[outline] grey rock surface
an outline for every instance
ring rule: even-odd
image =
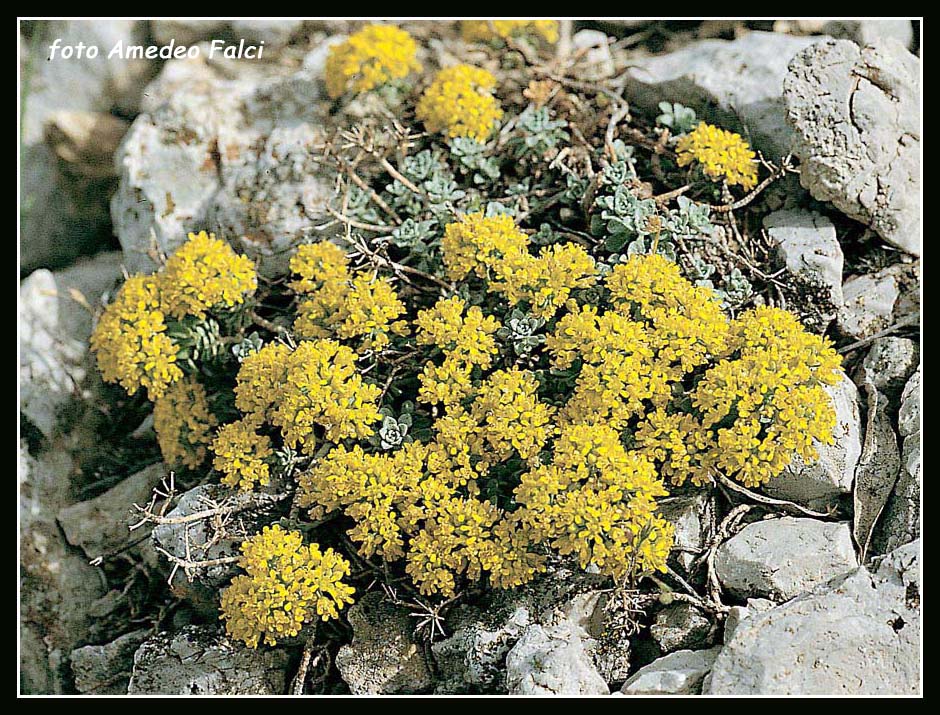
[[[920,313],[919,292],[920,268],[919,261],[913,264],[894,264],[873,273],[850,276],[843,285],[844,305],[838,316],[838,326],[844,334],[859,339],[867,338],[901,320],[914,318]]]
[[[121,278],[121,253],[111,252],[86,259],[67,269],[53,273],[44,269],[36,270],[21,282],[18,320],[20,339],[20,412],[49,440],[57,431],[62,414],[75,400],[83,395],[84,383],[92,362],[88,355],[88,343],[92,329],[92,315],[89,309],[99,304],[102,294],[111,289]]]
[[[873,536],[873,553],[887,553],[920,537],[922,471],[920,415],[921,407],[921,372],[919,368],[907,382],[902,395],[899,413],[899,428],[902,441],[899,476]]]
[[[572,49],[575,54],[581,56],[579,68],[585,80],[594,81],[602,80],[610,77],[615,73],[616,69],[610,46],[610,39],[606,33],[595,30],[585,29],[575,33],[572,38]]]
[[[814,695],[917,695],[921,687],[920,567],[919,540],[893,551],[870,570],[863,566],[803,596],[744,621],[718,655],[705,690],[706,694]]]
[[[871,227],[887,242],[916,256],[921,254],[922,230],[921,221],[920,74],[919,59],[894,40],[884,40],[863,48],[848,40],[826,40],[813,45],[792,59],[784,84],[786,115],[798,138],[793,149],[801,161],[801,182],[818,200],[831,202],[845,214]]]
[[[852,541],[850,525],[846,522],[834,523],[805,518],[784,517],[755,522],[747,526],[719,547],[716,553],[715,566],[721,585],[738,598],[765,597],[775,600],[790,599],[858,566]]]
[[[835,385],[826,387],[836,413],[836,424],[833,444],[814,443],[819,456],[816,461],[809,463],[796,456],[789,466],[777,477],[771,480],[762,488],[770,496],[792,501],[813,508],[825,508],[838,501],[839,497],[851,493],[856,466],[861,453],[862,441],[862,425],[858,389],[846,375]]]
[[[706,650],[682,650],[674,652],[656,660],[637,671],[621,688],[621,692],[627,695],[679,695],[700,694],[704,678],[710,671],[721,648],[716,647]]]
[[[596,669],[585,645],[583,631],[576,626],[565,623],[546,627],[535,624],[527,626],[506,657],[506,679],[509,693],[517,695],[564,695],[609,694],[609,687]]]
[[[844,256],[836,235],[835,227],[829,219],[817,213],[803,210],[783,210],[773,212],[764,218],[763,225],[780,261],[794,280],[814,289],[821,289],[822,296],[828,299],[828,305],[818,307],[830,321],[843,304],[842,279]]]
[[[728,643],[731,639],[735,631],[745,619],[756,613],[762,613],[773,608],[778,604],[768,599],[756,598],[748,598],[746,602],[747,606],[732,606],[726,615],[723,633],[723,643]]]
[[[130,269],[153,270],[153,249],[170,252],[184,242],[189,231],[211,230],[254,258],[266,275],[286,270],[289,250],[300,241],[313,237],[327,193],[321,181],[312,150],[328,107],[322,95],[322,53],[313,50],[314,59],[293,71],[277,63],[208,64],[194,60],[170,60],[148,89],[142,115],[135,120],[117,156],[120,183],[111,205],[112,219]]]
[[[650,628],[650,636],[664,654],[680,650],[695,650],[712,645],[716,630],[714,624],[703,611],[688,603],[680,602],[669,605],[657,613]]]
[[[884,336],[873,341],[856,375],[856,383],[861,384],[868,382],[891,399],[896,404],[904,387],[919,364],[919,346],[913,340],[892,336]]]
[[[204,626],[187,626],[175,634],[157,633],[144,642],[134,655],[133,673],[128,688],[128,694],[135,695],[153,694],[174,695],[269,695],[282,694],[285,690],[289,655],[281,649],[250,649],[223,636],[215,628]]]
[[[74,465],[71,456],[66,451],[51,449],[33,457],[23,442],[19,452],[20,528],[20,688],[23,693],[56,694],[68,691],[68,654],[86,639],[95,621],[93,605],[106,591],[102,574],[88,562],[86,557],[67,543],[55,519],[56,510],[71,500],[71,479]]]
[[[422,650],[414,636],[416,622],[403,607],[390,603],[382,594],[373,592],[366,595],[348,610],[348,618],[353,630],[352,643],[341,647],[336,657],[336,666],[353,694],[377,694],[418,693],[428,690],[433,682]]]
[[[764,32],[751,32],[736,40],[700,40],[668,54],[633,60],[624,77],[625,95],[632,105],[653,112],[661,101],[678,102],[695,109],[701,119],[733,129],[743,130],[757,148],[765,152],[769,158],[779,158],[790,151],[794,132],[786,125],[783,98],[783,83],[788,64],[793,57],[819,39]]]
[[[84,646],[71,652],[70,659],[75,686],[80,693],[101,695],[108,694],[126,694],[133,663],[134,654],[147,637],[149,631],[137,630],[123,635],[108,644]]]
[[[129,531],[129,526],[140,518],[135,513],[133,504],[146,505],[150,498],[153,487],[158,485],[167,473],[166,467],[162,462],[158,462],[128,477],[107,491],[91,499],[66,506],[58,511],[58,520],[70,544],[80,547],[91,560],[129,544],[136,536]]]
[[[84,21],[73,20],[37,23],[32,39],[21,41],[21,64],[25,93],[21,131],[21,163],[20,250],[21,270],[25,273],[39,267],[62,267],[79,255],[92,252],[110,236],[107,199],[114,186],[112,180],[88,180],[67,173],[43,139],[44,126],[57,110],[109,112],[115,107],[127,113],[135,111],[143,87],[151,75],[153,64],[146,60],[108,59],[106,55],[116,43],[139,44],[146,38],[146,22],[130,20],[106,20]],[[98,57],[62,58],[61,51],[51,60],[49,45],[59,37],[63,47],[81,42],[100,47]]]
[[[674,525],[674,558],[685,570],[689,569],[696,556],[705,548],[710,538],[714,522],[714,501],[707,492],[702,491],[689,496],[684,495],[665,498],[659,501],[661,516]]]
[[[914,35],[912,22],[908,19],[871,19],[869,20],[832,20],[825,23],[821,28],[822,32],[835,38],[852,40],[861,46],[867,45],[880,40],[889,39],[895,40],[908,49],[912,46]]]

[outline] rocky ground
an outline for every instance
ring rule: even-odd
[[[331,118],[321,79],[327,46],[352,23],[115,21],[26,23],[20,33],[20,58],[24,79],[20,261],[20,688],[27,693],[279,693],[283,692],[597,694],[913,694],[921,692],[920,615],[921,370],[920,366],[921,142],[919,41],[909,21],[580,23],[568,41],[597,57],[598,78],[611,80],[636,112],[655,112],[660,101],[682,102],[710,120],[742,132],[768,159],[793,154],[800,173],[777,182],[743,214],[742,226],[767,248],[766,289],[791,300],[811,329],[831,335],[844,356],[848,377],[830,390],[838,413],[837,439],[814,464],[795,464],[759,494],[740,494],[729,482],[715,495],[679,491],[662,504],[678,531],[672,570],[659,595],[615,593],[590,574],[575,573],[562,563],[526,588],[454,605],[442,619],[443,638],[417,635],[413,609],[380,590],[359,598],[337,636],[338,651],[311,651],[303,642],[251,652],[221,634],[212,597],[231,574],[221,567],[192,581],[177,573],[170,588],[168,558],[200,535],[166,525],[138,524],[132,505],[146,505],[155,490],[182,495],[168,516],[185,516],[225,498],[208,486],[168,483],[143,406],[101,384],[86,352],[94,311],[116,286],[123,272],[152,269],[154,252],[172,250],[195,223],[232,237],[272,275],[283,269],[286,250],[310,233],[327,192],[310,157],[318,126]],[[53,36],[111,46],[116,40],[196,43],[212,35],[264,39],[272,54],[266,61],[41,62],[42,40]],[[232,554],[238,544],[219,542],[209,558]],[[237,507],[248,513],[270,508],[260,499]],[[426,24],[410,23],[415,34],[437,32]]]

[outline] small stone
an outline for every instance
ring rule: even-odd
[[[250,649],[223,636],[215,628],[204,626],[188,626],[174,634],[160,632],[150,637],[135,653],[133,672],[128,688],[129,695],[159,694],[166,695],[268,695],[283,694],[285,690],[289,656],[284,650],[275,648]]]
[[[65,412],[74,405],[76,396],[80,396],[89,370],[88,343],[92,329],[92,311],[88,308],[98,305],[102,294],[113,287],[121,277],[121,253],[111,252],[81,261],[70,268],[54,273],[44,269],[35,271],[21,283],[18,323],[20,334],[20,412],[49,440],[59,429]]]
[[[610,47],[610,40],[606,33],[595,30],[585,29],[575,33],[572,38],[573,54],[582,56],[577,66],[579,73],[585,80],[592,81],[602,80],[612,76],[616,70]]]
[[[712,645],[715,634],[714,624],[701,610],[688,603],[680,602],[666,607],[658,612],[650,629],[651,636],[664,654],[679,650],[693,650]]]
[[[570,624],[543,627],[539,625],[529,625],[506,656],[506,677],[509,693],[517,695],[566,695],[609,694],[608,686],[596,669],[586,649],[581,629]]]
[[[828,298],[828,305],[814,308],[824,313],[822,319],[826,322],[832,319],[843,303],[842,286],[842,277],[844,258],[841,247],[836,237],[835,227],[829,219],[817,213],[803,210],[785,210],[773,212],[764,218],[763,223],[771,243],[775,246],[778,258],[795,280],[814,288],[821,287]]]
[[[896,404],[902,390],[919,363],[919,348],[914,341],[904,338],[886,336],[874,340],[856,376],[856,383],[861,384],[868,382],[886,395]]]
[[[910,50],[914,37],[912,21],[908,19],[874,19],[872,20],[834,20],[824,23],[821,29],[822,33],[835,38],[852,40],[861,46],[871,44],[879,40],[890,39],[897,41]]]
[[[777,600],[789,599],[854,568],[858,565],[852,541],[850,525],[846,522],[831,523],[804,518],[783,517],[751,523],[717,549],[715,561],[716,571],[721,584],[737,598],[765,597]]]
[[[303,27],[303,20],[233,20],[230,24],[232,33],[239,39],[243,38],[247,41],[255,43],[263,42],[266,53],[280,48],[288,44],[293,37],[299,34]]]
[[[673,553],[676,560],[683,569],[688,570],[699,553],[703,551],[711,536],[711,532],[714,521],[714,501],[706,492],[701,491],[690,496],[676,496],[663,499],[658,502],[662,517],[673,524],[675,530]]]
[[[635,673],[621,688],[621,692],[628,695],[678,695],[699,694],[705,677],[710,671],[721,648],[716,647],[708,650],[682,650],[671,653],[648,664]]]
[[[421,649],[413,636],[415,623],[406,610],[387,601],[381,594],[373,592],[368,594],[349,609],[348,619],[353,629],[353,639],[350,644],[342,646],[336,656],[336,666],[353,694],[376,694],[419,693],[428,690],[433,682]]]
[[[890,326],[894,320],[896,303],[899,299],[901,288],[896,270],[885,269],[874,273],[850,277],[843,286],[844,304],[838,316],[839,329],[847,335],[859,339],[864,339]]]
[[[84,646],[71,652],[70,659],[76,688],[80,693],[101,695],[108,694],[125,694],[131,673],[134,654],[147,637],[148,630],[139,630],[125,634],[108,644]]]

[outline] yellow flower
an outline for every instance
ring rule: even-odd
[[[461,64],[440,70],[417,104],[416,117],[425,124],[429,132],[442,132],[449,137],[470,137],[482,142],[487,141],[503,114],[491,92],[496,85],[496,78],[484,69]]]
[[[273,455],[273,451],[270,438],[257,432],[260,425],[259,420],[252,418],[247,418],[225,425],[219,429],[211,448],[214,454],[213,467],[223,473],[222,483],[231,487],[237,487],[244,491],[251,491],[256,485],[264,486],[270,483],[270,468],[267,462]]]
[[[204,318],[207,310],[218,308],[231,308],[244,302],[245,298],[253,293],[257,286],[257,276],[253,262],[245,256],[236,254],[228,244],[201,230],[198,234],[190,233],[189,240],[168,259],[159,276],[162,304],[169,315],[179,318],[189,315]]]
[[[349,348],[331,340],[302,341],[294,351],[286,356],[283,382],[278,386],[271,413],[271,422],[280,429],[286,443],[292,447],[301,447],[305,453],[312,454],[316,447],[315,427],[320,427],[327,441],[336,442],[348,438],[363,439],[374,433],[370,426],[381,419],[376,403],[381,392],[379,387],[365,383],[356,370],[356,354]]]
[[[558,39],[558,22],[554,20],[476,20],[476,21],[461,21],[461,33],[464,40],[469,41],[488,41],[498,37],[504,39],[530,34],[539,36],[549,43],[555,43]]]
[[[527,255],[528,237],[517,228],[512,218],[508,215],[486,216],[482,213],[460,214],[455,221],[446,225],[444,237],[442,241],[443,259],[449,277],[453,280],[462,280],[472,272],[480,278],[487,278],[492,267],[509,257],[514,259],[523,254]]]
[[[756,156],[746,141],[739,135],[702,122],[691,132],[678,138],[677,146],[677,158],[679,166],[686,166],[698,162],[706,176],[716,180],[726,180],[729,186],[740,185],[744,190],[749,190],[757,184],[757,171]]]
[[[405,308],[388,280],[368,271],[349,272],[345,253],[328,241],[300,247],[291,261],[291,269],[299,278],[291,283],[291,287],[305,298],[299,304],[293,330],[303,339],[326,338],[333,337],[343,339],[362,338],[357,349],[379,351],[390,343],[389,333],[407,334],[407,323],[395,320],[405,313]]]
[[[154,427],[164,461],[171,466],[185,466],[193,470],[202,465],[207,455],[207,447],[212,440],[212,431],[219,422],[209,408],[208,397],[204,387],[192,377],[187,377],[171,385],[162,396],[156,399],[154,406]]]
[[[235,577],[221,595],[221,617],[230,636],[245,643],[249,648],[256,648],[261,638],[267,645],[277,645],[277,640],[297,636],[304,625],[318,617],[325,621],[339,616],[339,610],[353,602],[354,589],[342,581],[350,572],[349,563],[331,549],[321,550],[317,544],[304,545],[301,533],[284,530],[278,525],[264,527],[262,532],[242,543],[239,565],[247,573]]]
[[[421,71],[421,64],[416,60],[417,45],[407,32],[394,26],[373,24],[366,26],[343,42],[331,47],[326,61],[325,79],[329,96],[335,99],[347,92],[362,93],[406,77],[413,71]]]
[[[482,310],[477,306],[466,307],[465,301],[455,295],[454,297],[439,300],[432,308],[419,312],[416,323],[418,329],[417,340],[418,345],[436,345],[449,357],[467,364],[488,368],[494,355],[498,352],[494,334],[499,327],[498,321],[493,316],[484,316]]]
[[[521,524],[539,540],[548,541],[562,554],[574,554],[583,568],[594,563],[602,572],[619,579],[635,578],[647,573],[666,570],[666,562],[673,539],[673,526],[656,514],[655,497],[667,495],[667,491],[657,477],[653,463],[638,453],[625,451],[616,431],[605,425],[578,425],[563,427],[555,445],[552,465],[538,465],[522,475],[520,484],[515,491],[516,500],[523,508],[517,513]]]
[[[155,278],[147,276],[133,276],[125,282],[114,301],[104,311],[91,337],[90,346],[97,355],[98,366],[105,381],[120,383],[131,396],[141,387],[146,389],[151,399],[159,398],[170,385],[182,377],[182,371],[175,362],[179,348],[166,333],[167,326],[161,305],[160,286]]]

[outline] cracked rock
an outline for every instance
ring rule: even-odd
[[[900,474],[873,536],[873,552],[886,553],[920,537],[921,467],[921,432],[920,427],[921,391],[920,381],[921,373],[919,369],[908,381],[902,394],[899,415],[899,429],[902,440]]]
[[[559,695],[610,694],[607,684],[597,671],[587,650],[583,631],[573,624],[563,623],[553,626],[542,626],[535,624],[527,626],[506,657],[506,677],[509,693],[517,695]]]
[[[715,566],[721,585],[738,598],[763,597],[779,600],[789,599],[854,568],[858,565],[852,540],[850,525],[846,522],[831,523],[805,518],[784,517],[755,522],[747,526],[719,547],[716,553]]]
[[[716,658],[705,694],[816,695],[917,695],[921,687],[920,569],[919,540],[895,550],[870,569],[863,566],[783,605],[744,620]]]
[[[130,676],[134,654],[147,637],[148,630],[138,630],[123,635],[108,644],[84,646],[71,652],[70,659],[76,688],[80,693],[97,694],[126,694]]]
[[[695,558],[706,546],[710,538],[714,519],[714,501],[706,492],[700,491],[690,496],[676,496],[663,499],[658,502],[661,515],[675,527],[673,557],[686,571],[690,568]]]
[[[354,634],[352,642],[341,647],[336,657],[336,666],[353,694],[375,694],[420,693],[430,688],[432,681],[422,648],[414,639],[415,622],[406,609],[388,602],[381,593],[369,593],[348,609],[348,618]]]
[[[173,635],[161,631],[144,642],[134,655],[133,673],[128,688],[128,694],[135,695],[153,694],[174,695],[266,695],[281,694],[285,691],[288,654],[282,649],[250,649],[223,636],[215,628],[204,626],[188,626]]]
[[[846,335],[859,339],[865,339],[901,320],[912,320],[919,314],[920,308],[918,291],[920,282],[920,261],[913,264],[895,264],[873,273],[853,276],[847,279],[843,286],[844,304],[838,315],[839,329]]]
[[[796,132],[794,151],[801,161],[801,182],[817,200],[832,202],[839,210],[874,229],[887,242],[918,257],[921,253],[922,231],[921,227],[920,60],[895,41],[883,40],[863,48],[847,40],[823,40],[799,53],[790,63],[784,86],[787,119]]]
[[[650,629],[651,636],[663,653],[706,647],[714,643],[715,631],[713,623],[701,610],[688,603],[680,602],[669,605],[658,612]]]
[[[905,385],[919,364],[919,346],[910,339],[888,336],[874,340],[856,376],[856,383],[861,384],[869,383],[882,392],[896,405]]]

